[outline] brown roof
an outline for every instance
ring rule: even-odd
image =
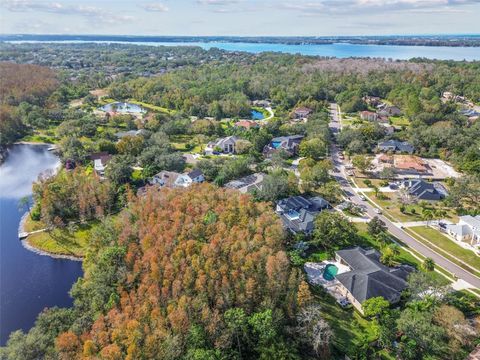
[[[427,172],[428,168],[424,161],[420,157],[412,155],[396,155],[394,158],[394,164],[397,169],[410,170],[415,170],[421,172]]]
[[[259,127],[259,125],[257,122],[250,120],[241,120],[235,123],[236,128],[237,127],[243,127],[247,129]]]

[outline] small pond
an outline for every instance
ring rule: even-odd
[[[111,112],[123,114],[141,114],[147,112],[144,108],[139,105],[131,103],[125,102],[113,102],[115,103],[110,103],[103,106],[100,109],[106,112]]]

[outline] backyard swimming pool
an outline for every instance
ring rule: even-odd
[[[251,113],[251,118],[254,120],[263,120],[265,118],[262,112],[256,111],[257,110],[252,110]]]
[[[325,268],[323,274],[323,278],[328,281],[330,281],[334,279],[338,272],[338,268],[337,266],[332,264],[328,264]]]

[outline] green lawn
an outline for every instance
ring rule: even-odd
[[[38,233],[28,236],[26,241],[32,246],[40,250],[59,255],[66,255],[80,257],[84,257],[84,252],[88,242],[90,231],[100,223],[97,220],[86,224],[78,224],[75,231],[71,233],[66,229],[55,229],[51,231]],[[29,217],[24,227],[26,231],[31,231],[46,227],[42,222],[32,221]]]
[[[442,255],[451,259],[453,259],[451,255],[465,262],[471,267],[477,271],[480,276],[480,257],[474,254],[474,252],[463,248],[437,230],[429,227],[423,226],[419,227],[413,227],[409,229],[411,233],[412,232],[422,236],[427,239],[438,247],[443,250]],[[420,241],[425,242],[420,237],[419,239]]]
[[[373,342],[376,338],[375,326],[369,321],[365,319],[357,312],[352,309],[342,309],[331,296],[325,293],[323,289],[316,287],[312,290],[315,295],[315,299],[321,307],[321,311],[324,319],[328,321],[331,326],[334,333],[333,340],[333,346],[337,352],[341,354],[346,353],[353,358],[357,346],[361,344],[365,335],[368,335],[368,340]]]
[[[393,116],[391,117],[390,118],[391,124],[394,126],[404,126],[406,127],[410,125],[410,121],[404,116]]]

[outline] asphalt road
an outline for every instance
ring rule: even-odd
[[[350,201],[363,207],[371,218],[378,216],[386,225],[390,233],[402,242],[421,254],[426,257],[432,258],[436,264],[454,274],[457,278],[461,279],[480,289],[480,278],[465,270],[423,244],[395,225],[389,219],[382,215],[377,213],[375,209],[379,210],[368,201],[363,201],[350,184],[345,173],[345,165],[344,160],[340,158],[340,153],[337,145],[332,145],[331,150],[331,155],[334,166],[338,170],[335,174],[335,178],[339,183],[343,191],[347,194]],[[331,116],[331,120],[329,126],[334,134],[339,132],[341,127],[338,116],[336,104],[331,104],[330,112]]]

